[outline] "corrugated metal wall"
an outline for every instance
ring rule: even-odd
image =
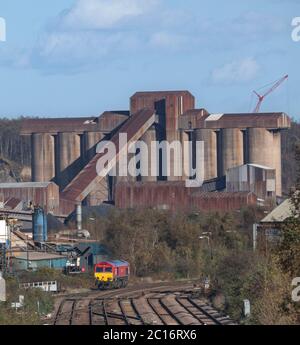
[[[12,187],[6,187],[6,184],[0,184],[0,192],[4,197],[4,199],[9,197],[13,197],[23,201],[23,202],[28,203],[31,201],[34,205],[38,205],[44,208],[47,213],[59,213],[59,187],[54,183],[48,183],[43,186],[39,183],[20,183],[19,186],[17,183],[13,188],[10,183],[7,185]]]
[[[265,200],[269,198],[276,198],[276,169],[268,169],[261,167],[253,165],[244,165],[242,166],[236,167],[228,170],[226,174],[226,192],[237,192],[250,191],[256,194],[258,198]]]
[[[67,258],[63,257],[63,258],[54,259],[36,260],[31,260],[30,263],[29,268],[33,270],[36,270],[40,268],[45,268],[62,269],[66,266]],[[28,265],[27,260],[22,259],[18,258],[13,258],[13,265],[15,270],[18,271],[28,270]]]
[[[211,192],[202,192],[195,188],[186,188],[184,183],[177,182],[173,182],[138,183],[121,183],[116,186],[116,206],[123,209],[130,208],[151,208],[164,209],[174,211],[224,211],[224,212],[242,208],[243,206],[256,204],[258,198],[252,193],[245,192],[239,193]]]

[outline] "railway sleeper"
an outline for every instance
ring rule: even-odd
[[[144,324],[148,325],[159,324],[160,320],[156,314],[154,313],[152,309],[149,305],[145,299],[140,299],[140,302],[142,301],[142,303],[137,303],[139,302],[135,300],[132,300],[132,304],[138,314],[141,318]]]

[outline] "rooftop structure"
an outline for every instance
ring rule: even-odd
[[[293,206],[290,199],[286,199],[285,201],[278,206],[265,217],[260,222],[262,225],[283,223],[285,220],[293,215]]]

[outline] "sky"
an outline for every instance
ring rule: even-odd
[[[289,80],[267,97],[260,111],[284,111],[294,118],[300,120],[300,42],[292,41],[292,19],[300,16],[300,0],[294,0],[126,0],[25,0],[0,0],[0,15],[6,22],[6,42],[0,42],[0,116],[12,118],[22,116],[57,117],[97,116],[106,110],[125,110],[129,108],[129,98],[135,91],[168,90],[189,90],[196,96],[198,108],[204,107],[211,113],[252,112],[257,102],[252,90],[266,91],[263,87],[289,73]]]

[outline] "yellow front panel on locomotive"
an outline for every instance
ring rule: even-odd
[[[102,272],[100,273],[95,273],[95,278],[99,281],[105,282],[112,281],[113,281],[113,273],[110,273]]]

